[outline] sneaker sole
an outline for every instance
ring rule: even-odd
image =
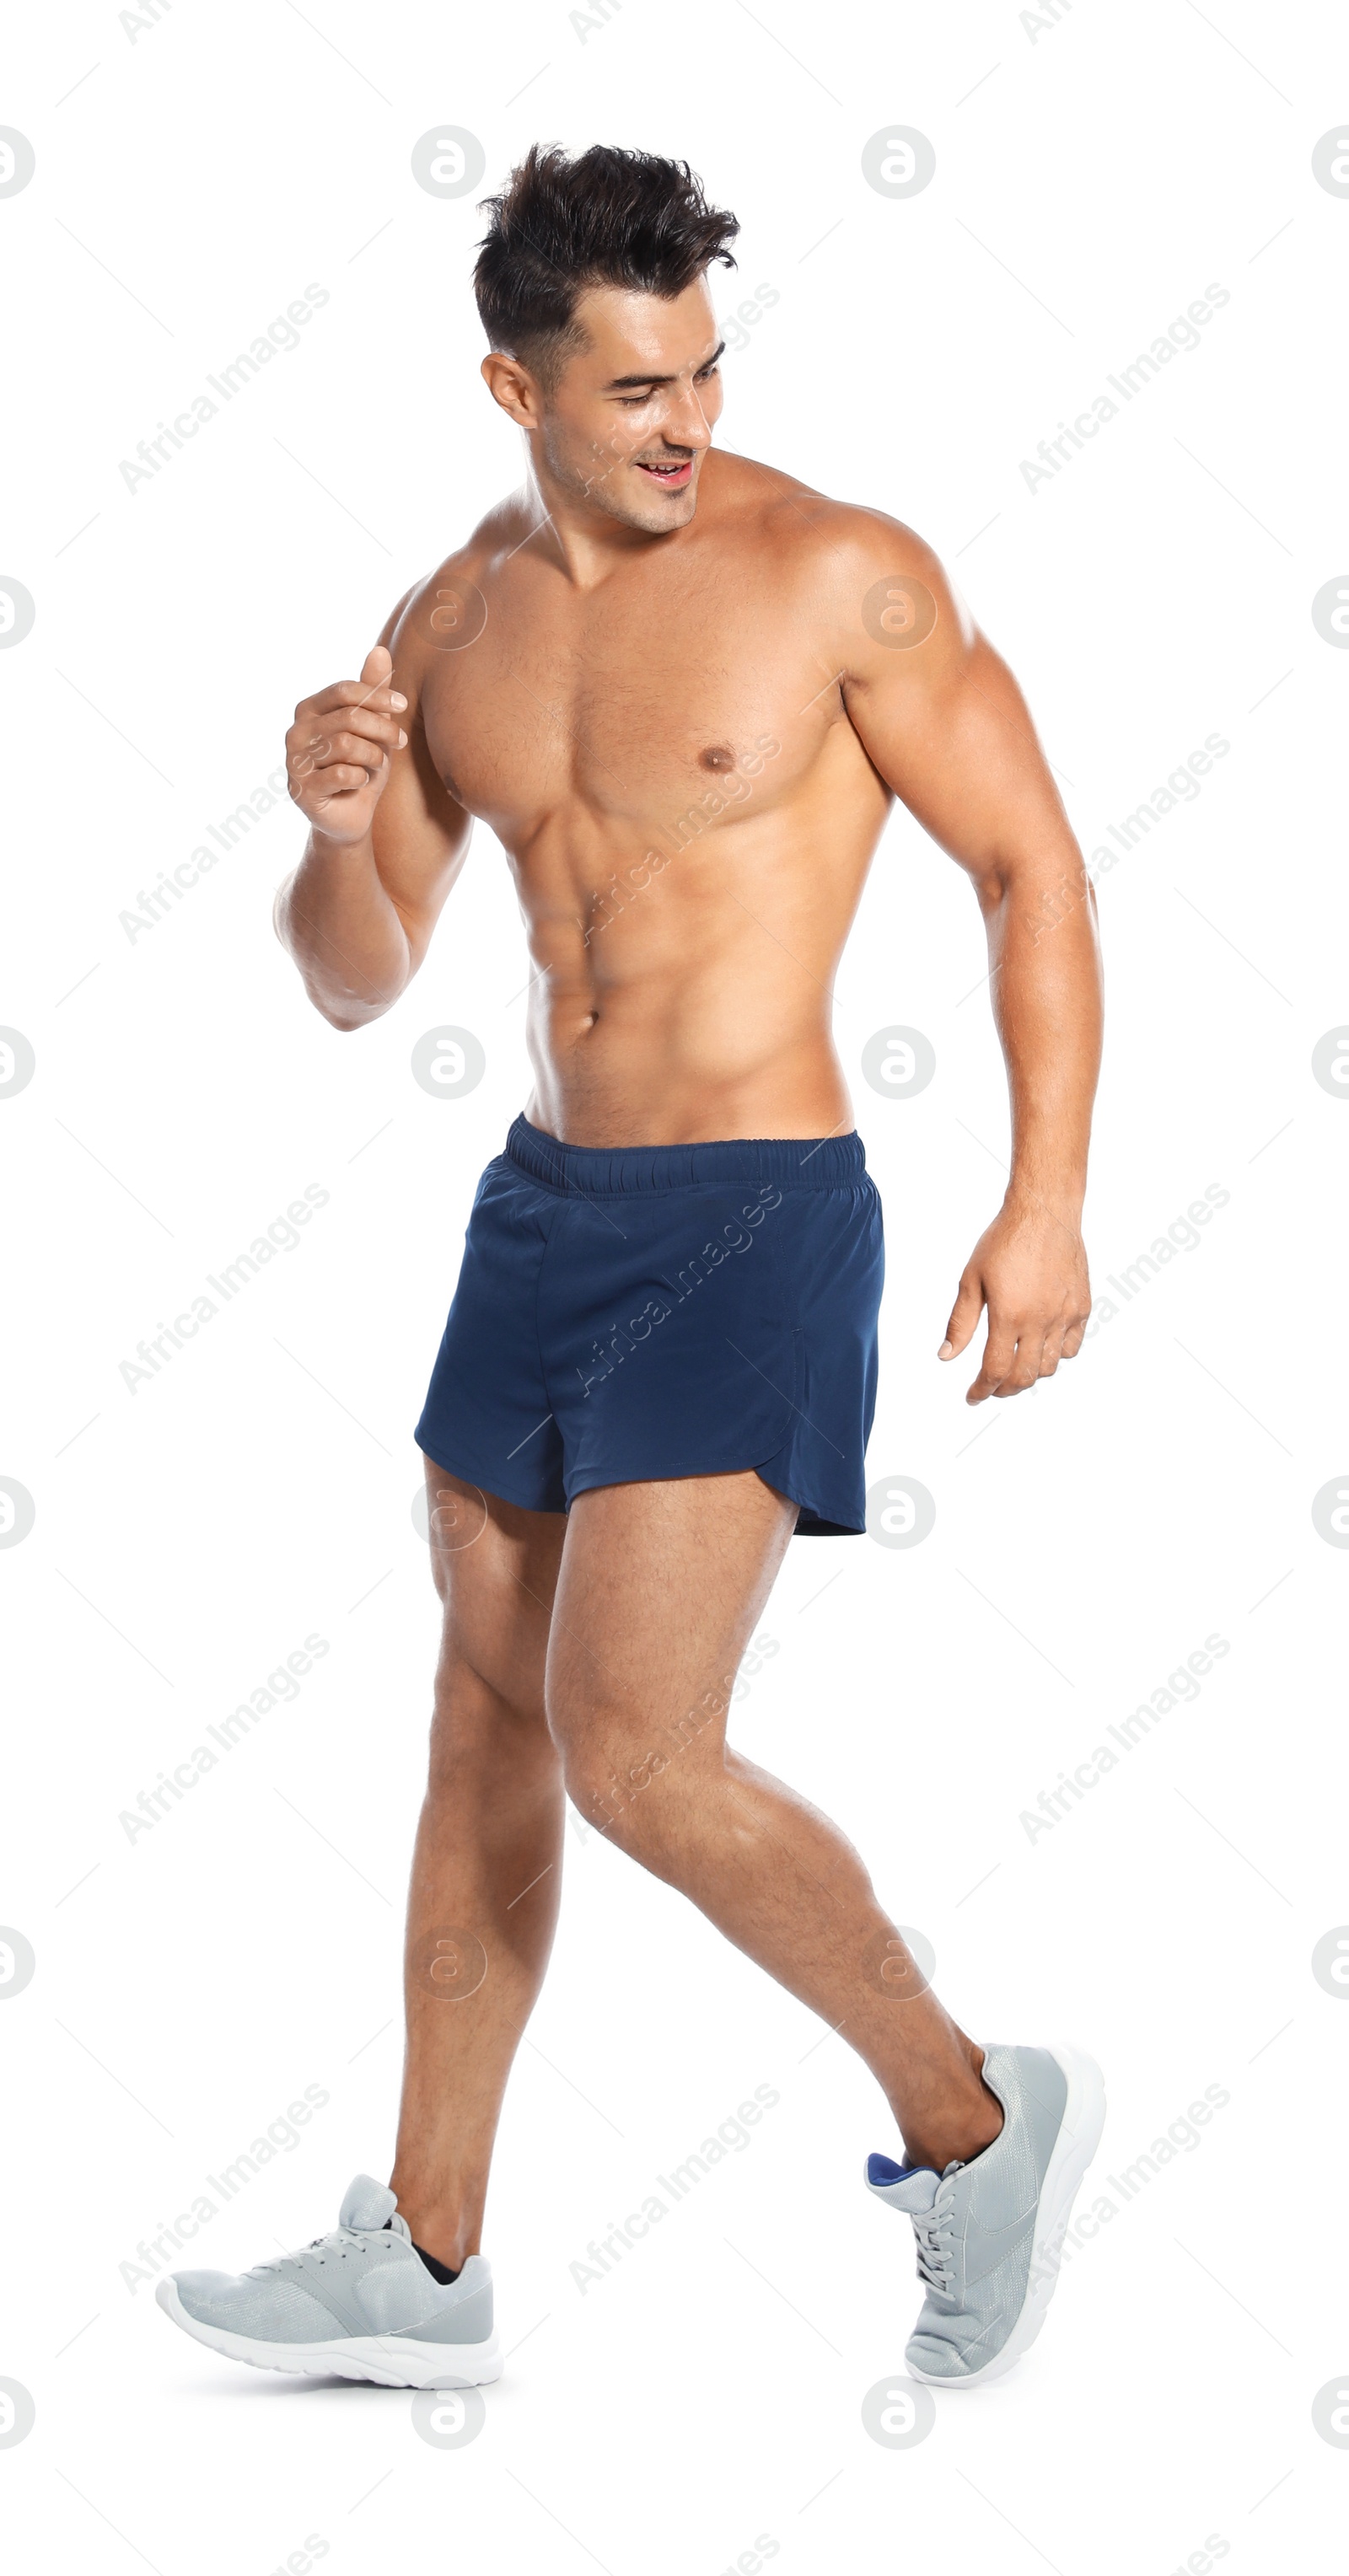
[[[503,2360],[495,2335],[484,2342],[453,2345],[376,2336],[365,2338],[346,2336],[323,2342],[296,2344],[250,2338],[197,2320],[184,2309],[173,2279],[163,2279],[156,2287],[156,2301],[168,2316],[193,2339],[225,2357],[253,2366],[294,2374],[331,2375],[388,2387],[443,2389],[490,2384],[501,2377]]]
[[[1058,2278],[1063,2240],[1080,2185],[1100,2143],[1106,2107],[1102,2069],[1086,2051],[1069,2042],[1049,2049],[1065,2074],[1068,2090],[1063,2117],[1041,2188],[1025,2295],[1018,2315],[1001,2349],[981,2368],[956,2376],[928,2373],[910,2362],[907,2366],[913,2379],[944,2388],[985,2385],[1013,2369],[1039,2333]]]

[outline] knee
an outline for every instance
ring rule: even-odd
[[[550,1689],[546,1702],[549,1730],[560,1760],[565,1791],[584,1820],[654,1868],[676,1831],[673,1820],[681,1803],[681,1789],[691,1789],[695,1776],[722,1764],[721,1728],[726,1699],[715,1692],[678,1722],[644,1721],[625,1706],[607,1706],[588,1693],[578,1700],[567,1690]]]
[[[586,1823],[604,1830],[628,1801],[634,1784],[624,1782],[624,1772],[637,1766],[631,1719],[618,1705],[608,1705],[558,1671],[556,1660],[548,1673],[545,1694],[545,1719],[568,1797]]]
[[[559,1758],[545,1719],[541,1695],[519,1687],[511,1676],[490,1680],[460,1659],[445,1659],[437,1676],[429,1745],[428,1795],[433,1799],[457,1797],[470,1779],[484,1784],[509,1782],[516,1793],[525,1787],[556,1786]]]
[[[637,1850],[650,1840],[656,1829],[660,1804],[650,1794],[667,1769],[667,1759],[656,1749],[637,1755],[632,1744],[584,1738],[567,1740],[559,1747],[565,1792],[585,1822],[631,1850]]]

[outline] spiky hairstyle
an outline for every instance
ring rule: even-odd
[[[638,151],[597,144],[573,159],[558,146],[535,144],[501,192],[482,204],[490,219],[473,273],[477,307],[492,348],[517,358],[549,388],[586,335],[575,317],[579,295],[590,285],[611,284],[674,298],[713,261],[736,265],[729,246],[740,230],[734,214],[711,206],[689,164]]]

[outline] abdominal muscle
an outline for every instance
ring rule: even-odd
[[[822,1025],[765,1029],[757,1048],[709,1043],[696,991],[670,992],[638,981],[612,989],[603,1012],[591,1021],[581,997],[560,989],[532,1015],[529,1038],[537,1075],[526,1114],[531,1123],[563,1142],[594,1146],[669,1145],[722,1138],[821,1137],[853,1124],[848,1094],[830,1037]]]
[[[820,1137],[852,1127],[851,1105],[830,1033],[832,978],[871,853],[828,858],[799,846],[781,814],[750,828],[723,825],[642,885],[597,903],[580,888],[605,883],[608,872],[573,848],[538,848],[515,870],[535,964],[527,1032],[536,1080],[526,1113],[533,1124],[564,1142],[598,1146],[666,1145],[723,1138]]]

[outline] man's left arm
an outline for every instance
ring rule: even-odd
[[[1002,1208],[981,1237],[965,1267],[939,1356],[951,1361],[967,1347],[986,1306],[988,1342],[968,1402],[1021,1392],[1078,1352],[1090,1311],[1088,1268],[1080,1230],[1092,1106],[1100,1060],[1102,1000],[1094,892],[1016,680],[952,594],[937,560],[915,535],[892,521],[868,518],[833,564],[841,684],[850,721],[880,776],[971,878],[986,924],[993,1009],[1009,1075],[1013,1162]],[[839,579],[844,557],[855,598],[851,616]]]

